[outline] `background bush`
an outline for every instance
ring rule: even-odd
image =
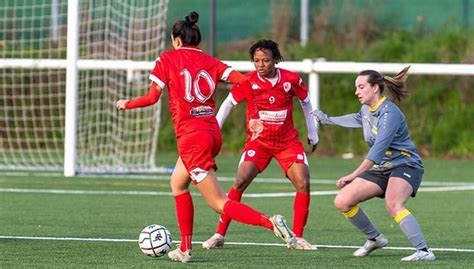
[[[324,42],[313,42],[302,48],[296,41],[279,44],[286,60],[296,60],[323,57],[330,61],[408,62],[413,63],[474,63],[474,31],[449,28],[437,32],[421,34],[415,31],[394,30],[381,32],[373,27],[374,32],[370,34],[364,33],[348,35],[342,32],[333,31],[325,34]],[[411,135],[423,156],[455,158],[474,158],[474,78],[470,76],[439,76],[411,75],[408,79],[408,87],[412,95],[399,105],[408,120]],[[359,111],[360,105],[354,94],[354,80],[356,75],[338,74],[321,74],[321,109],[331,115],[340,115]],[[361,155],[366,154],[367,148],[362,139],[362,131],[358,129],[348,129],[331,126],[322,126],[320,130],[321,141],[316,154],[337,155],[346,152],[352,152]],[[244,106],[238,106],[230,115],[223,128],[223,153],[237,153],[242,149],[245,137]],[[249,60],[247,50],[252,42],[260,38],[271,38],[271,36],[257,36],[252,39],[229,44],[219,48],[219,58],[229,60]],[[166,104],[164,109],[159,146],[161,150],[175,149],[175,144],[171,142],[174,138]],[[300,106],[295,99],[294,108],[294,119],[302,140],[305,141],[306,131],[304,119]],[[227,94],[228,85],[221,85],[221,90],[217,91],[216,100],[219,105]],[[301,74],[304,80],[308,79],[305,74]]]

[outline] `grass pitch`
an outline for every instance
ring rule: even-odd
[[[474,257],[474,182],[472,161],[425,160],[426,171],[420,192],[415,199],[410,199],[407,206],[419,222],[430,247],[434,249],[437,261],[405,263],[399,259],[413,252],[396,223],[390,218],[381,199],[374,199],[361,205],[377,226],[390,239],[389,248],[376,251],[367,257],[357,258],[350,254],[366,240],[333,206],[334,194],[325,194],[320,191],[337,191],[334,183],[337,178],[350,172],[361,160],[310,157],[313,191],[311,210],[305,234],[306,239],[319,247],[318,251],[305,251],[289,250],[271,232],[261,228],[232,223],[227,236],[227,243],[224,248],[215,250],[203,250],[199,244],[214,233],[218,215],[211,211],[192,187],[195,209],[193,262],[187,265],[171,262],[167,257],[155,258],[147,257],[139,250],[137,242],[139,231],[148,224],[156,223],[166,226],[171,232],[175,240],[179,240],[179,232],[176,224],[173,198],[170,193],[168,175],[96,176],[82,176],[72,179],[63,178],[60,173],[30,172],[1,172],[0,180],[0,268],[89,268],[93,267],[126,268],[181,268],[186,265],[195,268],[413,268],[471,268]],[[278,166],[273,161],[271,166],[250,186],[243,198],[244,202],[269,215],[280,214],[286,216],[288,223],[292,225],[293,187],[283,176]],[[224,189],[229,189],[239,158],[222,156],[218,159],[219,169],[218,174]],[[173,164],[175,156],[163,156],[162,164]]]

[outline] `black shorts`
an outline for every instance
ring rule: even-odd
[[[423,169],[410,166],[406,165],[397,166],[386,170],[368,170],[362,173],[357,177],[359,177],[372,182],[376,184],[382,189],[383,193],[379,198],[384,198],[388,183],[389,177],[399,177],[405,179],[412,187],[413,191],[411,195],[414,198],[421,183],[422,178],[424,171]]]

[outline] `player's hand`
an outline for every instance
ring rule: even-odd
[[[311,111],[311,113],[315,118],[315,120],[319,123],[320,123],[325,119],[328,117],[323,111],[319,110],[316,109],[316,110]]]
[[[125,110],[126,109],[125,107],[126,103],[130,100],[125,100],[121,99],[123,100],[118,100],[116,103],[116,105],[117,109],[121,110]]]
[[[311,145],[312,146],[312,150],[311,151],[313,152],[317,149],[318,143],[314,143],[308,136],[307,141],[308,145]]]
[[[259,119],[250,119],[249,121],[249,125],[248,127],[249,129],[252,133],[251,141],[252,141],[259,137],[260,135],[263,131],[264,127],[262,121]]]
[[[340,190],[352,182],[355,178],[355,176],[351,174],[341,177],[338,181],[337,179],[336,185]]]
[[[317,133],[317,131],[313,132],[309,132],[308,135],[307,139],[307,143],[312,146],[312,151],[313,153],[316,149],[319,142],[319,137]]]

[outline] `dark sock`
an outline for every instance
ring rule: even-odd
[[[378,234],[373,238],[368,239],[368,240],[373,241],[375,242],[376,240],[376,236],[377,238],[380,234],[381,233]]]

